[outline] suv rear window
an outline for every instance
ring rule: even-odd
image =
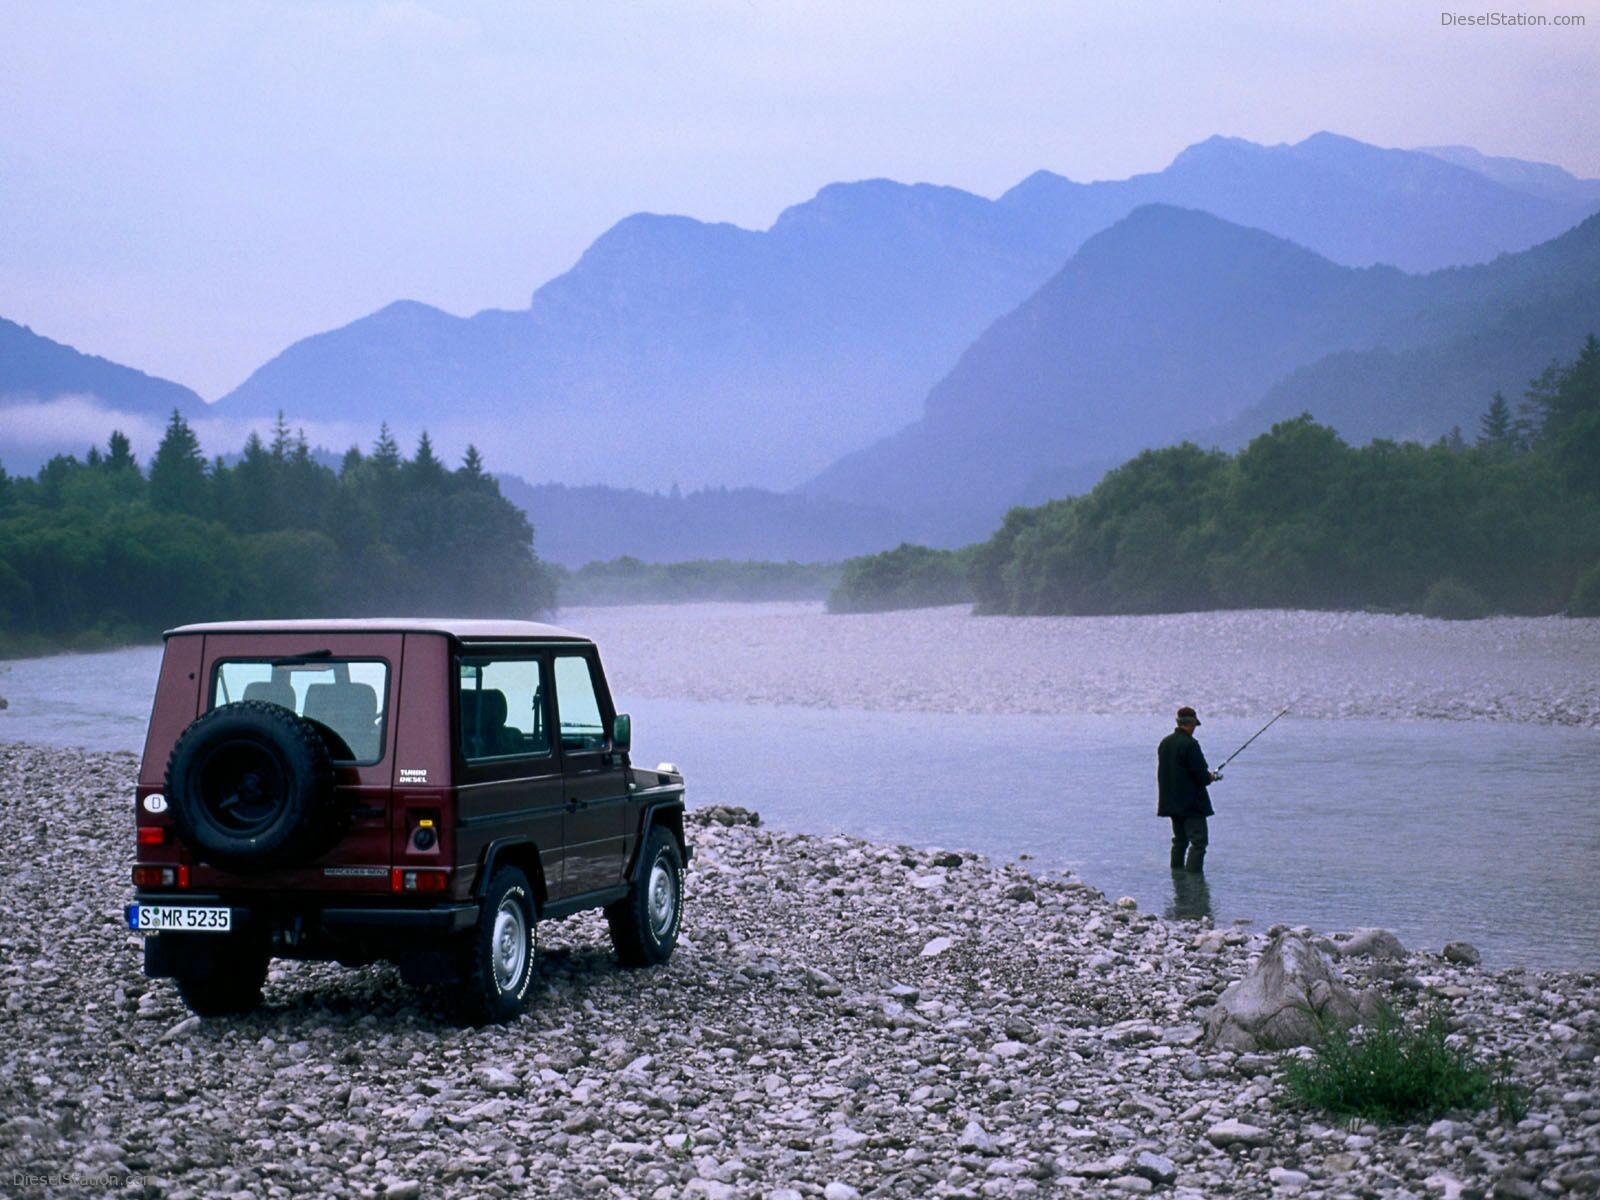
[[[336,761],[368,766],[382,758],[386,713],[388,663],[378,660],[320,658],[307,663],[266,660],[226,660],[219,663],[214,674],[210,707],[246,700],[277,704],[323,727],[330,755]]]

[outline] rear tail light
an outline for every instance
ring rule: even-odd
[[[391,891],[443,892],[447,889],[449,882],[449,872],[441,870],[402,870],[397,868],[391,871]]]
[[[139,845],[163,845],[166,837],[166,828],[157,826],[145,826],[137,829],[137,841]]]
[[[132,868],[132,882],[139,887],[169,887],[188,888],[190,881],[190,874],[188,865],[170,866],[148,866],[140,865]]]

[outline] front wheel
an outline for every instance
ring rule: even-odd
[[[485,1024],[511,1020],[526,1010],[536,970],[537,938],[532,890],[524,873],[513,867],[496,871],[487,889],[477,926],[465,936],[462,948],[461,996],[468,1018]]]
[[[675,947],[682,919],[684,866],[681,848],[670,831],[659,826],[651,829],[643,848],[637,880],[627,897],[605,909],[614,947],[621,963],[626,966],[647,966],[667,963]]]

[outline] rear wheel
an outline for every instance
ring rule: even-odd
[[[684,870],[681,848],[670,830],[657,826],[651,829],[644,846],[637,880],[627,897],[605,909],[614,947],[621,963],[627,966],[659,965],[668,961],[675,947],[682,919],[683,883]]]
[[[469,1019],[487,1024],[513,1019],[526,1009],[536,971],[537,939],[532,889],[524,873],[514,867],[497,870],[487,888],[477,927],[465,935],[461,951],[461,1002]]]
[[[191,1010],[202,1017],[211,1017],[244,1014],[259,1006],[270,959],[267,948],[260,940],[235,933],[221,937],[214,935],[194,935],[184,938],[184,944],[173,948],[173,975],[181,997]],[[174,937],[170,933],[157,936]]]

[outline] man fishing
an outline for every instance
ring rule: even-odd
[[[1193,731],[1201,724],[1193,707],[1185,706],[1177,709],[1175,729],[1158,744],[1158,815],[1170,818],[1173,830],[1170,865],[1172,869],[1202,873],[1208,841],[1207,818],[1214,814],[1207,785],[1220,779],[1221,774],[1210,769]]]

